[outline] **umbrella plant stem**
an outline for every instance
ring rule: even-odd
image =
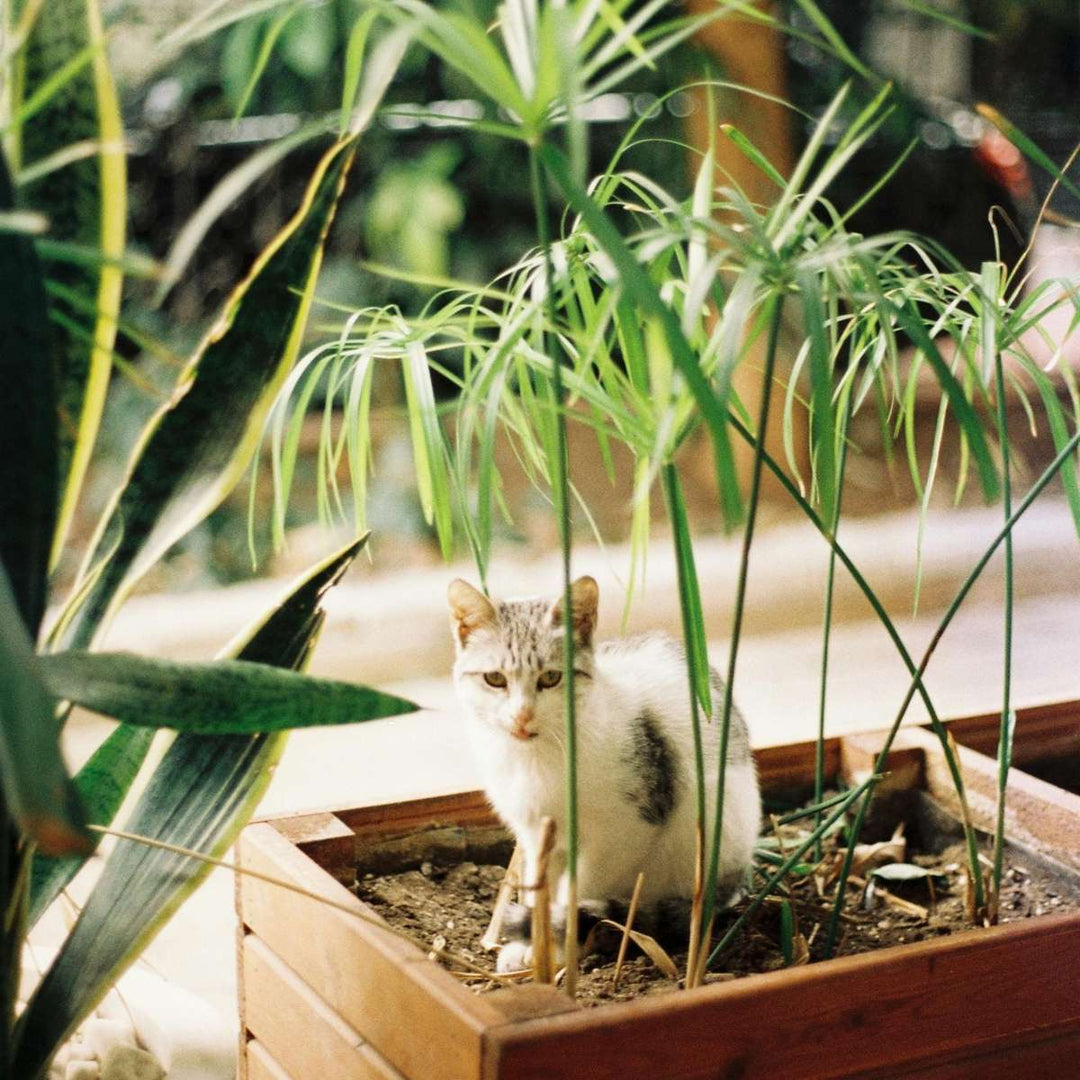
[[[1010,537],[1013,528],[1080,443],[1080,430],[1074,433],[1010,515],[960,587],[934,632],[873,767],[876,774],[882,771],[893,742],[916,690],[937,646],[968,593],[999,546]],[[830,955],[834,946],[854,844],[850,843],[844,864],[826,939],[825,956]],[[981,877],[976,859],[973,876],[976,909],[983,908]],[[852,835],[857,837],[862,825],[867,805],[873,790],[873,785],[860,807]]]
[[[790,852],[761,888],[755,894],[751,901],[727,931],[709,956],[705,966],[711,966],[721,955],[747,921],[757,910],[772,890],[804,856],[809,849],[819,843],[821,836],[833,826],[856,800],[862,796],[865,804],[865,794],[878,778],[872,775],[845,795],[842,801],[824,822],[815,826],[813,830],[794,850]]]
[[[697,600],[697,584],[685,507],[677,471],[672,462],[662,466],[661,476],[677,546],[677,573],[681,616],[686,653],[694,744],[697,817],[699,828],[704,832],[706,822],[705,767],[701,734],[698,683],[701,674],[698,670],[695,635],[704,631],[694,625],[700,617],[700,606]]]
[[[939,717],[915,663],[887,612],[861,572],[827,526],[792,481],[766,450],[763,454],[765,464],[829,545],[871,606],[914,680],[930,720],[932,728],[941,743],[945,759],[962,809],[962,821],[970,867],[977,872],[978,862],[977,840],[968,814],[965,789],[956,756],[944,725]],[[742,438],[752,445],[755,438],[734,414],[729,413],[729,421]]]
[[[699,697],[700,679],[708,687],[709,673],[699,589],[687,516],[677,470],[671,461],[661,468],[661,477],[674,539],[680,608],[685,649],[694,749],[694,767],[696,806],[696,828],[694,890],[692,900],[686,983],[688,990],[696,986],[697,960],[701,951],[703,900],[703,876],[704,839],[707,829],[704,752],[702,740]],[[706,671],[698,670],[703,662]]]
[[[754,452],[747,517],[743,535],[728,661],[720,718],[715,819],[711,839],[708,868],[705,880],[703,926],[709,927],[714,911],[722,833],[726,765],[733,698],[733,685],[741,636],[749,562],[759,501],[766,431],[771,400],[771,393],[783,307],[783,297],[774,299],[770,319],[762,383],[762,391]]]
[[[831,637],[835,575],[837,557],[836,548],[831,546],[829,555],[824,612],[817,737],[815,746],[814,803],[823,802],[825,729],[829,649]],[[854,389],[850,387],[839,437],[841,445],[836,490],[836,498],[829,536],[835,538],[839,524],[848,448],[848,432],[854,399]],[[822,854],[820,840],[815,847],[815,857],[820,861]],[[821,823],[821,810],[815,817],[816,825]]]
[[[562,608],[564,624],[563,645],[565,730],[564,734],[566,815],[565,834],[560,839],[565,847],[567,886],[566,896],[565,989],[572,998],[576,994],[578,913],[577,899],[578,817],[577,742],[574,666],[574,621],[571,590],[571,532],[569,490],[569,467],[561,363],[558,355],[550,355],[556,443],[556,460],[549,465],[557,513],[562,565],[563,591]],[[539,241],[543,253],[546,293],[551,328],[556,326],[556,302],[548,208],[543,170],[536,148],[529,154],[531,189]],[[552,335],[553,348],[557,348],[557,337]],[[546,344],[547,334],[542,330],[542,341]]]
[[[996,922],[1003,866],[1006,791],[1011,754],[1012,733],[1011,710],[1011,683],[1014,585],[1013,574],[1013,545],[1011,530],[1005,537],[1003,696],[998,745],[998,783],[991,886],[993,900],[992,915]],[[1000,350],[995,350],[995,364],[998,432],[1002,458],[1004,516],[1008,520],[1011,515],[1011,475],[1002,355]]]

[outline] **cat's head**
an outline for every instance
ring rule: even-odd
[[[472,718],[523,743],[553,735],[562,737],[564,708],[563,597],[494,601],[461,579],[455,579],[447,589],[456,651],[454,676],[460,700]],[[598,587],[593,577],[579,577],[571,586],[571,616],[575,645],[575,696],[579,698],[593,675],[592,641],[597,619]]]

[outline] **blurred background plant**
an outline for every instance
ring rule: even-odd
[[[143,382],[118,393],[104,436],[120,450],[151,406],[146,387],[169,384],[169,358],[188,350],[230,286],[294,206],[316,157],[301,133],[336,107],[334,82],[325,73],[341,70],[362,0],[219,5],[183,0],[158,3],[119,0],[104,7],[130,149],[130,241],[135,249],[160,258],[225,175],[262,153],[266,166],[232,192],[160,308],[133,303],[127,318],[160,346],[151,350],[122,336],[118,351],[136,366]],[[849,224],[856,232],[906,228],[940,240],[971,269],[994,257],[995,239],[986,222],[990,206],[999,204],[1022,231],[1030,225],[1049,178],[1025,170],[1017,152],[973,112],[976,100],[994,100],[1060,162],[1080,135],[1075,117],[1077,29],[1068,5],[1051,0],[976,0],[927,6],[891,0],[826,0],[810,6],[790,0],[771,9],[791,31],[778,44],[782,93],[805,112],[787,114],[785,138],[791,148],[804,143],[815,119],[853,69],[813,24],[815,10],[827,18],[856,61],[896,81],[895,110],[837,178],[829,192],[836,205],[850,205],[917,139],[884,200],[871,200]],[[430,294],[416,278],[445,277],[481,285],[512,264],[533,240],[533,210],[521,175],[523,156],[480,127],[447,123],[477,107],[476,89],[447,62],[416,47],[407,53],[384,110],[369,134],[325,257],[318,296],[356,309],[393,303],[414,314]],[[643,68],[590,107],[589,173],[605,168],[631,121],[652,117],[627,160],[679,198],[688,193],[695,166],[678,142],[704,147],[708,127],[701,95],[671,92],[698,78],[744,78],[736,58],[704,32],[678,44],[654,69]],[[396,492],[412,470],[392,417],[401,405],[401,387],[389,384],[374,389],[379,466],[369,493],[373,526],[402,540],[383,554],[421,563],[434,556],[431,533]],[[236,498],[187,539],[154,578],[175,588],[243,578],[254,572],[242,520],[247,508]],[[315,520],[314,427],[307,428],[299,467],[302,480],[287,516],[294,530]],[[630,526],[624,503],[598,490],[591,501],[606,539],[625,538]],[[841,122],[854,116],[874,89],[857,74]],[[543,535],[543,516],[524,513],[506,539]],[[1007,225],[997,229],[1003,257],[1014,258],[1021,247]],[[273,567],[268,532],[257,538],[262,573]],[[1053,207],[1069,218],[1080,212],[1067,192],[1056,194]],[[493,23],[495,2],[468,4],[481,22]],[[739,96],[727,91],[718,98],[721,111],[741,108]],[[110,483],[91,486],[90,509],[98,509]],[[452,383],[435,376],[439,400],[453,396]],[[317,323],[332,326],[333,312],[320,308]],[[985,30],[973,36],[948,18]],[[303,531],[294,534],[293,549],[303,551]],[[286,555],[278,555],[278,568],[296,567]]]

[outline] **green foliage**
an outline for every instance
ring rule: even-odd
[[[74,846],[81,838],[71,782],[58,765],[53,697],[83,702],[124,720],[74,782],[91,824],[111,821],[147,751],[149,725],[182,729],[141,796],[130,828],[182,847],[219,853],[235,835],[281,749],[280,726],[396,714],[413,706],[363,689],[306,681],[286,670],[302,668],[321,626],[320,598],[360,548],[357,542],[320,566],[218,666],[180,666],[129,657],[83,654],[143,573],[232,490],[269,426],[273,448],[276,538],[281,539],[306,409],[322,400],[318,493],[324,511],[339,503],[337,468],[349,464],[357,528],[363,527],[371,453],[368,419],[376,370],[400,370],[422,509],[448,558],[463,535],[485,578],[502,495],[494,442],[503,437],[557,516],[568,617],[573,506],[577,498],[567,452],[567,425],[585,425],[609,468],[616,444],[633,458],[632,584],[644,565],[652,488],[660,477],[674,534],[692,708],[719,716],[721,749],[715,765],[695,756],[699,819],[712,837],[703,923],[709,927],[721,830],[726,745],[761,476],[772,471],[870,601],[912,677],[872,776],[856,789],[812,807],[815,825],[795,849],[762,857],[774,869],[709,956],[713,961],[788,873],[810,873],[806,854],[853,812],[855,839],[892,741],[916,692],[926,705],[964,802],[958,762],[921,679],[938,641],[996,548],[1059,469],[1080,530],[1080,490],[1074,470],[1080,395],[1069,382],[1071,416],[1023,344],[1024,334],[1075,294],[1042,287],[1029,296],[995,265],[975,276],[934,244],[908,232],[862,235],[848,223],[900,164],[845,207],[833,202],[836,181],[892,117],[893,89],[879,81],[812,0],[797,0],[808,28],[798,34],[846,66],[862,85],[837,90],[786,179],[742,131],[723,133],[777,190],[771,206],[760,206],[715,169],[715,146],[702,154],[691,193],[676,195],[628,159],[648,139],[636,120],[601,175],[589,179],[587,107],[660,62],[710,22],[735,16],[772,22],[770,12],[732,0],[691,15],[660,0],[436,6],[417,0],[380,0],[366,8],[272,0],[208,4],[166,43],[172,49],[227,28],[226,85],[237,113],[258,102],[273,64],[308,80],[340,62],[342,84],[322,87],[340,113],[244,164],[218,188],[169,256],[168,285],[232,197],[295,144],[335,128],[340,136],[321,157],[298,212],[255,263],[133,449],[126,477],[103,518],[40,663],[31,652],[47,597],[46,558],[57,500],[55,455],[89,455],[96,424],[84,425],[68,450],[56,436],[56,399],[89,392],[106,322],[115,328],[120,270],[136,265],[108,229],[107,161],[71,151],[69,139],[88,140],[114,111],[92,0],[61,0],[25,40],[8,125],[30,156],[25,206],[0,184],[0,284],[0,364],[9,377],[31,371],[29,406],[9,407],[18,433],[0,472],[0,508],[13,505],[43,476],[31,514],[0,532],[15,597],[0,594],[0,662],[24,676],[7,680],[2,706],[19,720],[0,742],[0,880],[8,910],[38,915],[81,865],[80,856],[6,860],[20,829],[43,846],[61,828]],[[374,255],[404,282],[446,285],[414,316],[393,308],[355,310],[330,342],[298,356],[326,237],[357,143],[413,41],[481,105],[450,123],[513,163],[527,161],[537,243],[485,288],[450,282],[449,242],[464,214],[452,179],[467,163],[441,144],[380,173],[365,222]],[[911,477],[927,506],[945,437],[955,437],[987,500],[1002,488],[992,440],[1003,450],[1006,522],[953,601],[917,665],[858,567],[837,542],[849,423],[868,408],[887,435],[905,440]],[[179,853],[124,844],[116,850],[93,897],[16,1029],[1,1028],[3,1061],[30,1078],[41,1074],[52,1052],[205,871]],[[702,603],[678,468],[680,450],[699,432],[711,440],[722,521],[745,529],[724,701],[711,701]],[[1045,407],[1059,456],[1014,508],[1010,503],[1007,430],[1002,417],[1005,354],[1030,376]],[[913,439],[916,381],[928,373],[940,388],[939,431],[929,462],[920,461]],[[573,678],[566,678],[567,858],[573,880],[577,836]],[[753,419],[735,391],[735,373],[765,348],[762,406]],[[770,394],[782,393],[786,470],[766,449]],[[1069,180],[1016,128],[989,111],[985,114],[1064,185]],[[793,416],[806,403],[810,476],[799,476]],[[752,483],[744,495],[735,465],[734,435],[753,449]],[[20,919],[11,917],[0,955],[10,989]],[[1005,697],[1001,746],[1002,801],[1014,720]],[[851,843],[824,949],[831,950],[845,894]],[[710,818],[703,798],[705,769],[717,769],[719,798]],[[24,230],[43,208],[55,231],[36,242]],[[435,107],[396,111],[397,119],[448,121]],[[89,334],[70,331],[89,303],[95,321]],[[46,290],[36,259],[61,267]],[[797,933],[788,907],[784,934],[791,960]],[[439,403],[437,380],[454,386],[456,401]],[[979,859],[970,822],[965,823],[973,868]],[[340,400],[345,425],[335,432],[331,410]],[[702,79],[703,94],[733,86]],[[997,429],[984,418],[996,399]]]
[[[244,661],[219,661],[212,663],[178,663],[123,653],[70,653],[41,656],[39,666],[45,682],[54,696],[128,724],[207,734],[246,734],[342,724],[411,712],[416,708],[410,702],[353,684],[306,677]]]
[[[848,222],[892,179],[910,148],[848,207],[833,204],[835,185],[858,153],[892,122],[896,92],[867,69],[814,2],[798,3],[811,29],[798,32],[871,85],[838,88],[787,179],[743,133],[727,126],[724,133],[778,190],[771,206],[756,206],[732,181],[716,177],[712,149],[703,154],[692,194],[680,197],[622,159],[645,138],[637,121],[605,171],[586,182],[583,106],[669,51],[701,24],[650,4],[548,6],[525,0],[507,2],[493,26],[466,9],[437,9],[416,0],[389,0],[383,8],[392,19],[416,18],[420,42],[497,109],[460,127],[528,145],[539,241],[484,289],[449,281],[414,318],[393,309],[355,311],[340,333],[326,393],[345,402],[343,434],[324,428],[325,485],[339,460],[332,439],[348,441],[355,496],[364,499],[368,458],[360,416],[376,363],[402,367],[424,512],[434,522],[438,485],[455,496],[455,515],[484,579],[501,485],[493,443],[504,436],[526,475],[555,505],[565,565],[569,564],[571,474],[560,444],[565,423],[579,423],[594,433],[603,460],[618,443],[633,456],[632,589],[645,559],[651,488],[662,476],[675,536],[692,701],[708,697],[701,602],[694,587],[692,547],[679,495],[678,451],[702,427],[713,444],[720,505],[729,527],[740,521],[744,500],[733,463],[732,433],[746,440],[755,454],[727,688],[732,693],[759,475],[772,471],[866,595],[913,678],[885,744],[889,746],[915,693],[920,694],[943,746],[962,805],[965,797],[957,759],[921,678],[929,658],[993,547],[1004,542],[1034,493],[1007,515],[1006,526],[947,612],[929,649],[917,665],[876,595],[837,540],[850,423],[867,408],[887,437],[903,439],[909,468],[925,514],[946,437],[958,441],[963,463],[960,485],[973,473],[987,501],[1003,490],[993,442],[1007,446],[1009,432],[986,422],[987,405],[1005,393],[994,385],[989,342],[1031,376],[1046,409],[1059,456],[1036,484],[1036,493],[1061,469],[1073,512],[1080,508],[1075,469],[1077,393],[1068,420],[1053,387],[1023,346],[1024,337],[1049,311],[1076,304],[1060,282],[1024,298],[1017,281],[970,273],[939,245],[909,232],[861,235]],[[752,421],[733,389],[733,372],[749,363],[767,334],[765,392],[771,391],[779,342],[794,340],[789,371],[777,362],[775,380],[786,382],[782,431],[787,470],[765,450],[767,410]],[[929,461],[921,461],[913,439],[917,381],[930,375],[940,389],[939,430]],[[324,345],[303,360],[278,407],[294,426],[332,354]],[[454,424],[443,426],[431,401],[419,393],[421,360],[455,385]],[[847,809],[856,814],[856,836],[875,778],[817,821],[834,827]],[[807,403],[810,476],[800,476],[793,415]],[[720,3],[708,17],[742,16],[770,21],[762,10]],[[548,235],[548,204],[559,197],[566,206],[558,233]],[[278,445],[280,472],[292,470],[296,446]],[[969,860],[978,866],[977,837],[965,820]],[[437,528],[445,553],[453,530],[444,519]],[[573,807],[573,760],[567,765],[568,799]],[[824,685],[820,705],[822,742],[826,728]],[[1026,150],[1019,132],[999,123]],[[723,791],[723,752],[716,766]]]
[[[126,480],[101,522],[84,562],[81,578],[87,587],[77,592],[53,639],[54,647],[85,648],[106,625],[109,615],[143,573],[197,523],[207,516],[236,484],[256,450],[264,418],[297,353],[321,259],[322,248],[354,150],[349,140],[334,144],[321,158],[299,211],[266,250],[245,281],[238,286],[178,381],[178,392],[151,419],[133,453]]]
[[[0,232],[0,385],[10,388],[23,386],[21,395],[6,394],[0,426],[0,559],[15,595],[25,634],[36,636],[45,611],[49,551],[56,520],[58,481],[58,429],[56,376],[52,365],[41,360],[49,356],[50,338],[47,300],[38,258],[30,238],[15,232]],[[3,154],[0,150],[0,211],[14,207],[14,194]]]
[[[66,148],[90,144],[94,151],[23,185],[21,197],[50,219],[50,240],[93,250],[97,254],[119,259],[125,251],[126,183],[122,122],[105,54],[105,39],[97,0],[54,0],[41,6],[19,55],[18,94],[11,103],[21,170],[31,170],[64,155]],[[51,355],[56,358],[60,518],[52,550],[55,563],[77,503],[102,414],[117,329],[123,274],[121,267],[97,258],[90,262],[52,261],[49,270],[53,291],[50,311]]]
[[[118,320],[122,268],[139,264],[123,254],[124,196],[123,144],[95,0],[25,5],[15,47],[0,70],[9,131],[16,130],[29,177],[17,199],[2,155],[0,171],[0,366],[5,392],[0,438],[0,897],[5,915],[0,942],[0,1074],[38,1078],[58,1048],[206,871],[159,849],[121,849],[111,858],[77,925],[16,1025],[13,1011],[24,932],[81,868],[94,845],[82,825],[109,826],[143,763],[154,730],[165,722],[182,730],[148,780],[129,827],[157,840],[218,853],[231,843],[264,789],[289,727],[397,715],[416,706],[370,690],[301,676],[323,623],[322,598],[360,551],[366,535],[315,567],[215,665],[177,665],[138,657],[56,652],[60,643],[91,644],[138,578],[227,495],[253,456],[269,406],[299,351],[325,240],[357,143],[398,63],[409,30],[395,31],[373,61],[339,139],[323,155],[294,217],[268,246],[227,302],[203,344],[180,372],[168,401],[148,422],[84,560],[84,568],[47,638],[39,631],[49,595],[49,552],[59,552],[97,431]],[[58,750],[59,727],[77,699],[122,721],[72,782]],[[37,241],[31,235],[46,218],[50,233]]]
[[[128,841],[113,852],[86,906],[20,1019],[17,1075],[34,1075],[177,908],[209,873],[208,863]],[[232,844],[266,788],[284,746],[284,733],[265,729],[262,733],[204,734],[189,730],[178,735],[154,772],[125,826],[128,832],[220,858]],[[225,649],[225,670],[251,669],[245,678],[266,688],[292,685],[295,704],[306,708],[301,687],[308,681],[290,671],[305,668],[325,617],[320,604],[327,591],[341,578],[367,538],[352,543],[314,567],[290,587],[283,599]],[[415,706],[358,688],[346,688],[336,697],[350,697],[354,721],[409,711]],[[178,665],[172,673],[184,677]]]

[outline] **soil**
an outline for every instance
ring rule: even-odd
[[[935,877],[908,881],[882,880],[871,873],[876,862],[896,861],[896,850],[878,848],[876,860],[866,844],[856,854],[872,856],[849,888],[849,902],[843,916],[836,955],[848,955],[934,938],[971,928],[967,908],[966,848],[940,830],[940,820],[928,828],[925,805],[906,831],[913,837],[899,861],[928,869]],[[505,872],[503,866],[484,861],[447,863],[435,860],[393,873],[358,872],[356,894],[388,922],[428,946],[461,956],[494,973],[495,954],[486,952],[479,943],[488,926],[494,901]],[[831,903],[830,869],[842,856],[834,836],[815,870],[786,880],[794,933],[783,934],[782,896],[769,897],[706,977],[706,982],[718,982],[821,959]],[[1080,878],[1023,849],[1007,848],[999,920],[1003,924],[1055,912],[1080,912]],[[587,1006],[676,990],[682,983],[667,976],[632,943],[616,986],[614,955],[593,954],[583,958],[578,985],[578,1002]],[[477,992],[491,991],[502,984],[445,964]],[[718,916],[714,940],[718,940],[746,906],[746,899]],[[678,936],[669,951],[680,973],[685,971],[687,953],[676,946],[686,937]],[[780,843],[807,826],[801,823],[780,828]],[[621,933],[611,933],[616,946]]]

